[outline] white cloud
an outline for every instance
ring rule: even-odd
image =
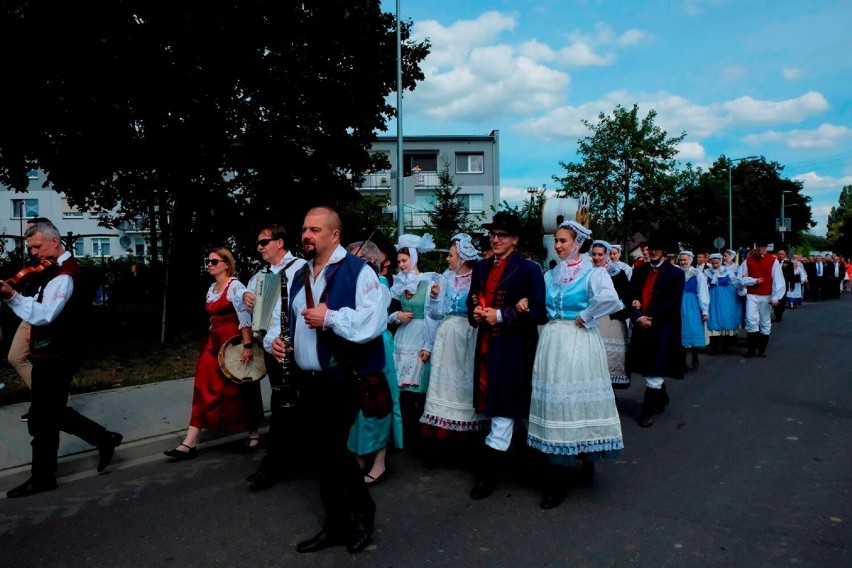
[[[593,35],[577,31],[572,32],[569,37],[570,42],[568,46],[559,49],[559,60],[562,64],[573,67],[594,66],[603,66],[612,64],[617,59],[617,55],[611,51],[604,53],[598,53],[599,49],[604,50],[612,48],[626,48],[635,46],[650,38],[649,34],[641,30],[633,28],[617,35],[612,28],[602,23],[595,24]]]
[[[772,142],[782,143],[788,147],[794,149],[827,148],[835,147],[845,139],[852,136],[852,129],[847,127],[828,124],[822,124],[817,129],[807,130],[796,129],[787,132],[771,131],[755,134],[744,137],[745,142],[756,145]]]
[[[828,193],[836,193],[838,197],[842,187],[848,185],[852,185],[852,175],[848,175],[840,177],[822,176],[813,171],[798,175],[791,178],[795,181],[801,181],[803,184],[803,188],[806,188],[809,195],[816,195]]]
[[[603,66],[611,64],[616,58],[615,54],[611,53],[604,55],[600,55],[595,52],[593,47],[583,42],[578,42],[559,50],[559,60],[562,64],[573,67],[592,66]]]
[[[723,104],[733,120],[749,124],[781,122],[798,122],[810,115],[827,110],[829,105],[822,93],[811,91],[797,98],[778,101],[761,101],[748,96],[741,97]]]
[[[556,54],[550,47],[534,40],[525,42],[518,47],[494,42],[500,33],[513,30],[516,24],[515,19],[496,12],[486,12],[476,19],[456,22],[451,27],[444,27],[434,20],[417,23],[417,35],[432,40],[433,50],[422,65],[426,78],[413,93],[406,94],[407,112],[424,115],[431,121],[499,122],[506,117],[533,113],[551,108],[563,102],[571,79],[567,73],[541,63],[556,60]]]
[[[707,156],[704,148],[700,143],[683,141],[678,146],[678,160],[683,161],[695,162],[698,160],[702,160]]]
[[[514,30],[517,25],[517,21],[515,17],[505,15],[494,11],[482,13],[476,20],[460,20],[448,27],[442,26],[437,20],[425,20],[417,22],[412,31],[412,39],[418,41],[428,38],[432,47],[429,55],[421,65],[427,76],[431,73],[437,73],[438,69],[448,66],[454,66],[465,59],[473,48],[491,43],[501,32]]]
[[[805,73],[804,69],[788,67],[784,67],[782,70],[782,74],[785,79],[789,81],[792,81],[803,77]]]

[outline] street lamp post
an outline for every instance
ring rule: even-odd
[[[781,193],[781,212],[779,227],[779,232],[781,232],[781,240],[783,244],[785,240],[785,236],[787,229],[785,221],[785,194],[792,193],[790,190],[783,190]]]
[[[745,157],[728,160],[728,215],[729,219],[728,228],[728,248],[733,249],[732,208],[732,176],[731,178],[732,164],[736,162],[749,160],[758,158],[755,156],[748,156]]]

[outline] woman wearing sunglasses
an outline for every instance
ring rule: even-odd
[[[188,460],[197,456],[197,447],[202,429],[237,432],[249,430],[246,448],[255,448],[259,439],[258,424],[264,414],[258,384],[254,382],[244,385],[239,385],[225,378],[220,369],[218,355],[221,346],[235,335],[242,335],[243,349],[240,358],[243,363],[250,362],[253,357],[252,342],[251,315],[243,303],[242,297],[247,288],[234,277],[235,272],[233,255],[227,248],[214,248],[205,260],[207,271],[215,280],[206,293],[206,310],[210,317],[210,333],[201,350],[196,368],[190,425],[183,441],[174,449],[163,452],[174,461]]]

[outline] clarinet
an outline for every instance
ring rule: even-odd
[[[286,408],[296,407],[298,392],[292,376],[292,367],[293,347],[289,324],[289,307],[288,287],[289,281],[285,272],[296,260],[295,258],[280,271],[281,281],[281,290],[280,297],[281,301],[280,330],[279,336],[286,346],[286,355],[281,364],[282,380],[280,384],[272,387],[274,391],[278,391],[278,406]]]

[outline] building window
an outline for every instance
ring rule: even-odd
[[[14,199],[11,201],[12,205],[12,217],[17,219],[24,218],[28,219],[39,216],[39,205],[37,199]]]
[[[99,256],[103,257],[110,256],[110,238],[92,238],[92,244],[93,256],[97,257]]]
[[[62,214],[63,219],[75,218],[83,218],[83,212],[69,205],[67,198],[63,197],[61,200]]]
[[[31,169],[33,170],[29,170],[27,175],[29,180],[35,180],[39,179],[38,170],[36,169]]]
[[[419,151],[417,152],[406,152],[403,157],[404,165],[403,170],[404,176],[408,176],[417,174],[421,172],[438,172],[438,155],[437,151]]]
[[[146,250],[145,243],[136,243],[135,246],[135,255],[139,257],[144,258],[147,256]]]
[[[467,211],[472,212],[480,213],[484,211],[484,194],[463,194],[459,196]]]
[[[84,239],[82,238],[78,238],[74,241],[73,248],[73,256],[80,258],[85,256],[85,252]]]
[[[473,173],[479,174],[484,173],[484,155],[481,153],[456,153],[456,173],[464,174]]]

